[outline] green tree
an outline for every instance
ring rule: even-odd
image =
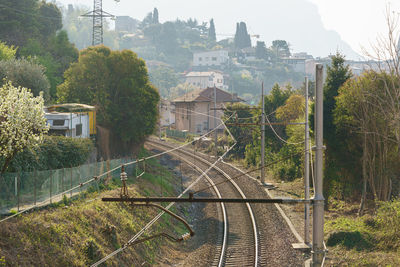
[[[131,152],[132,146],[143,141],[145,137],[154,131],[158,115],[158,111],[157,104],[159,100],[159,95],[156,89],[150,82],[145,64],[143,60],[138,58],[136,54],[129,50],[117,51],[112,51],[108,48],[104,46],[95,46],[81,51],[78,62],[72,64],[65,74],[65,82],[58,87],[59,101],[78,102],[88,104],[95,105],[98,111],[98,124],[110,130],[111,132],[111,142],[114,155],[122,154]]]
[[[60,10],[56,5],[55,3],[46,3],[42,1],[39,5],[38,11],[39,29],[41,34],[47,38],[53,36],[56,32],[62,28],[62,15]]]
[[[162,26],[158,41],[156,43],[156,47],[157,47],[159,51],[169,54],[174,54],[177,50],[178,46],[177,33],[175,26],[175,24],[171,22],[165,22]]]
[[[279,84],[275,84],[272,88],[269,94],[265,97],[264,102],[264,106],[265,112],[270,122],[275,122],[279,121],[276,113],[279,107],[283,106],[289,98],[293,92],[291,86],[283,87],[279,86]],[[282,148],[283,144],[276,136],[274,132],[267,126],[265,134],[266,134],[265,142],[267,147],[269,147],[272,152],[278,152]],[[275,125],[277,126],[273,126],[275,131],[278,135],[284,139],[288,139],[285,130],[285,126],[279,125]]]
[[[17,49],[12,46],[7,46],[4,42],[0,42],[0,61],[3,60],[7,60],[14,59]]]
[[[195,90],[197,88],[191,84],[185,83],[181,83],[176,86],[171,88],[170,91],[170,95],[169,99],[173,100],[174,99],[185,94]]]
[[[0,13],[0,20],[1,24],[0,31],[0,38],[8,44],[20,47],[24,45],[29,39],[39,39],[45,42],[47,38],[55,34],[61,27],[61,13],[55,4],[37,0],[4,0],[1,2]]]
[[[157,8],[154,8],[153,13],[152,20],[153,18],[153,24],[159,24],[159,13]]]
[[[209,40],[213,42],[217,41],[216,40],[216,32],[214,22],[213,18],[212,20],[211,18],[210,23],[208,37]]]
[[[150,70],[150,79],[153,84],[158,88],[160,93],[163,97],[170,98],[171,94],[171,88],[177,86],[179,81],[178,76],[172,68],[163,66],[160,66],[152,70]]]
[[[348,65],[345,64],[345,57],[338,52],[332,58],[331,66],[327,67],[327,74],[324,86],[323,123],[324,142],[326,146],[325,157],[324,180],[324,195],[327,200],[334,189],[333,184],[340,179],[343,174],[339,171],[351,161],[345,156],[347,151],[343,141],[347,138],[345,134],[338,131],[334,123],[333,111],[334,111],[336,104],[336,99],[339,89],[352,75]],[[314,129],[314,108],[311,108],[310,123],[311,129]]]
[[[4,173],[7,169],[10,163],[17,154],[27,148],[33,147],[41,142],[43,138],[43,135],[47,133],[48,129],[44,115],[44,103],[42,94],[36,97],[33,96],[29,89],[18,87],[14,87],[11,82],[6,82],[0,89],[0,156],[3,160],[0,174]]]
[[[241,49],[249,47],[251,47],[251,40],[250,36],[247,31],[247,27],[245,22],[239,22],[241,23],[237,23],[236,31],[234,39],[235,48],[237,49]]]
[[[272,43],[271,49],[276,56],[277,58],[288,57],[291,55],[289,47],[289,44],[284,40],[274,40]]]
[[[44,96],[47,101],[49,98],[49,83],[45,75],[45,69],[40,65],[26,59],[13,59],[5,61],[0,61],[0,85],[3,85],[6,80],[11,81],[14,85],[18,86],[25,87],[31,90],[34,96],[39,96],[42,91]]]
[[[249,126],[239,126],[231,125],[227,127],[237,141],[237,145],[233,147],[232,152],[236,157],[240,158],[244,158],[245,154],[246,146],[253,143],[252,132],[253,127]],[[222,120],[228,123],[237,123],[252,122],[253,118],[253,114],[252,114],[250,106],[245,104],[239,103],[234,103],[236,104],[229,105],[225,111]],[[231,116],[234,111],[236,114],[235,116],[231,117]]]
[[[302,153],[304,149],[304,125],[287,125],[284,130],[286,142],[283,142],[281,147],[277,153],[271,157],[270,155],[266,157],[274,160],[278,159],[287,158],[287,159],[276,164],[272,168],[272,172],[274,176],[282,180],[288,180],[290,181],[302,177],[303,171],[304,153]],[[276,117],[278,121],[304,122],[305,102],[304,96],[297,94],[291,94],[282,106],[278,107],[276,111]]]
[[[391,118],[398,115],[388,102],[393,100],[393,94],[400,84],[399,80],[394,74],[380,73],[369,71],[358,77],[350,79],[339,89],[339,94],[336,98],[336,104],[334,112],[334,122],[337,132],[343,132],[342,136],[346,136],[346,139],[342,140],[344,151],[348,157],[346,161],[352,163],[340,169],[339,184],[347,183],[351,185],[351,193],[361,193],[359,214],[362,215],[366,198],[368,192],[376,200],[385,201],[389,200],[393,192],[399,192],[398,180],[399,166],[398,148],[396,138],[396,124],[393,124]],[[392,88],[386,85],[391,84]]]
[[[267,117],[270,122],[274,122],[279,121],[276,113],[278,108],[285,105],[285,103],[289,98],[293,92],[290,85],[284,87],[280,87],[279,84],[275,84],[269,93],[264,99],[264,106]],[[274,161],[280,151],[284,146],[281,140],[278,139],[276,135],[277,134],[282,138],[286,140],[288,138],[284,126],[274,126],[275,133],[270,127],[266,126],[265,136],[265,140],[266,154],[268,155],[267,160]],[[260,130],[257,126],[253,131],[253,138],[254,142],[252,144],[248,144],[246,147],[245,157],[247,164],[258,164],[260,160],[260,141],[261,134]],[[260,123],[261,115],[261,109],[259,109],[254,112],[254,122]],[[287,151],[288,154],[292,148],[290,146]],[[261,100],[258,106],[261,107]]]
[[[267,51],[266,47],[265,42],[261,41],[257,41],[256,48],[256,58],[261,59],[266,59],[267,57]]]

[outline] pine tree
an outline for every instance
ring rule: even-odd
[[[209,40],[214,41],[215,43],[216,39],[216,33],[215,28],[214,21],[212,18],[210,21],[209,33],[208,36]]]
[[[153,24],[159,24],[159,16],[158,9],[156,8],[154,8],[153,13],[153,19],[152,17],[153,21]]]

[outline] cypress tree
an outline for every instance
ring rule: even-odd
[[[239,48],[239,43],[240,27],[238,22],[236,25],[236,31],[234,39],[235,48]]]
[[[159,16],[158,9],[156,8],[154,8],[153,13],[153,24],[159,24]]]
[[[212,18],[210,21],[209,33],[208,36],[209,40],[214,41],[215,43],[216,39],[216,33],[215,28],[214,21]]]
[[[239,23],[237,23],[237,27],[234,41],[236,49],[240,49],[248,47],[251,47],[251,41],[250,36],[247,31],[247,27],[244,21]]]

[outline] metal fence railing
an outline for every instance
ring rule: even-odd
[[[8,173],[3,174],[0,178],[0,214],[8,214],[11,212],[17,212],[42,203],[47,202],[51,203],[61,201],[64,195],[70,197],[86,190],[91,186],[98,186],[98,182],[108,178],[118,178],[121,170],[117,167],[127,162],[131,162],[132,158],[128,158],[97,162],[81,165],[77,167],[43,171]],[[84,183],[94,179],[94,177],[114,168],[117,169],[101,179],[85,184]],[[134,175],[133,164],[125,170],[130,174]]]

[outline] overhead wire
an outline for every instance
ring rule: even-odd
[[[99,265],[127,248],[130,244],[134,242],[152,226],[165,212],[163,211],[157,215],[143,228],[134,236],[126,243],[120,248],[105,257],[92,265],[91,266],[91,267],[95,267]],[[197,177],[195,181],[188,186],[178,197],[179,198],[180,198],[190,190],[193,186],[199,182],[201,178],[207,174],[211,169],[215,167],[215,165],[223,159],[226,155],[236,144],[236,141],[232,146],[228,148],[222,156],[218,157],[216,161],[210,165],[210,167],[206,170],[198,177]],[[170,204],[165,207],[165,209],[169,210],[175,203],[176,202],[171,202]],[[175,150],[180,147],[176,147],[178,148],[167,150],[167,151],[171,152]]]
[[[95,267],[106,261],[112,257],[126,249],[128,246],[134,242],[152,226],[152,225],[166,212],[162,211],[154,217],[151,221],[147,223],[145,227],[144,227],[127,242],[123,246],[92,265],[90,267]],[[219,118],[221,120],[221,124],[213,129],[214,130],[218,129],[218,128],[222,123],[234,141],[233,145],[227,149],[224,154],[217,158],[215,162],[211,164],[209,168],[203,172],[197,177],[195,181],[188,186],[178,197],[179,199],[190,190],[193,186],[199,182],[201,178],[207,174],[212,168],[214,168],[217,163],[223,160],[223,159],[229,152],[237,143],[235,139],[225,124],[223,120]],[[185,147],[182,145],[177,147],[158,154],[158,155],[172,152],[176,150]],[[164,208],[169,210],[176,202],[172,202]],[[233,114],[226,120],[228,120],[235,114]],[[204,136],[212,132],[211,130],[209,133],[202,135]],[[201,114],[204,115],[210,116],[207,114]],[[187,143],[191,144],[192,142]]]
[[[6,9],[12,10],[19,13],[27,15],[29,15],[37,17],[49,19],[56,20],[62,20],[62,15],[61,17],[45,16],[44,16],[30,12],[26,12],[9,6],[2,4],[0,4],[0,7],[2,7]]]
[[[269,163],[264,166],[264,167],[268,167],[287,160],[291,158],[300,154],[303,154],[304,152],[308,152],[308,150],[303,150],[301,151],[279,159]],[[227,182],[232,181],[236,179],[245,175],[247,175],[256,171],[260,170],[263,167],[257,167],[259,168],[252,169],[246,172],[241,173],[241,174],[218,183],[215,183],[215,185],[218,185],[223,184]],[[194,192],[194,194],[196,194],[206,190],[210,188],[210,186],[207,186]]]
[[[305,141],[299,142],[293,143],[295,142],[290,142],[286,140],[285,140],[280,136],[279,135],[275,130],[268,118],[268,116],[265,116],[268,123],[270,127],[278,139],[287,144],[296,145],[304,143]]]

